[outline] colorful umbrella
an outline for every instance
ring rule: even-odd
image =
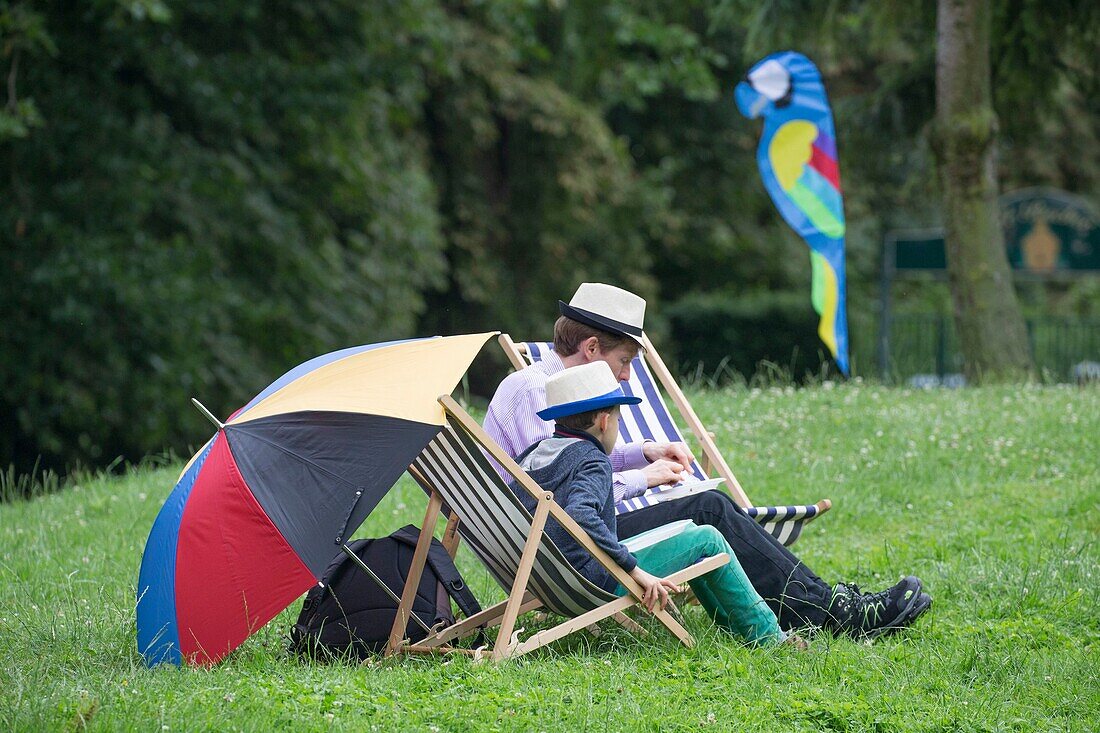
[[[364,345],[317,357],[289,371],[222,424],[214,418],[219,431],[188,463],[152,526],[142,561],[137,592],[137,642],[147,664],[213,665],[321,579],[326,566],[445,421],[437,397],[451,392],[491,333]]]

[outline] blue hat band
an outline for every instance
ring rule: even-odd
[[[549,421],[565,416],[582,413],[610,406],[639,404],[642,400],[638,397],[624,395],[620,386],[606,394],[591,398],[557,405],[547,408],[536,413],[542,420]]]

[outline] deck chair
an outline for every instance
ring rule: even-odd
[[[417,548],[387,646],[387,652],[419,653],[458,650],[449,644],[484,627],[499,626],[491,657],[494,661],[519,656],[609,617],[636,633],[644,630],[623,612],[641,605],[642,588],[591,540],[590,536],[554,501],[552,493],[543,490],[515,463],[450,396],[439,398],[446,414],[446,425],[409,467],[409,472],[430,496]],[[506,600],[411,645],[402,640],[438,516],[444,506],[452,517],[448,527],[456,526],[458,533],[508,595]],[[543,530],[549,516],[556,520],[629,591],[621,598],[592,584],[573,568]],[[538,608],[566,619],[521,641],[515,626],[518,615]],[[538,503],[533,517],[487,461],[486,452],[499,462]],[[668,576],[674,583],[683,583],[730,562],[729,555],[722,553]],[[686,646],[694,646],[694,639],[666,609],[653,615]]]
[[[690,471],[699,481],[715,474],[725,479],[725,487],[739,506],[784,545],[790,546],[798,539],[805,524],[831,508],[831,500],[823,499],[814,504],[787,506],[756,506],[750,500],[714,443],[713,435],[704,427],[647,336],[643,335],[644,353],[637,356],[632,363],[631,379],[622,385],[626,394],[642,397],[642,404],[625,407],[620,411],[620,444],[648,439],[660,442],[679,442],[685,440],[664,400],[658,385],[668,394],[699,444],[702,456],[691,465]],[[553,343],[537,342],[515,343],[508,334],[500,334],[498,341],[512,364],[517,370],[539,361],[553,348]],[[640,509],[658,502],[659,491],[651,491],[644,495],[626,500],[615,505],[618,514]]]

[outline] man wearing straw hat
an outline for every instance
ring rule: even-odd
[[[758,524],[742,512],[724,491],[705,491],[622,514],[617,517],[617,533],[622,539],[682,519],[717,528],[733,551],[753,585],[777,615],[781,627],[788,630],[816,626],[857,637],[872,636],[910,624],[931,605],[931,598],[922,591],[920,579],[909,575],[889,589],[865,595],[853,584],[839,583],[831,587]],[[645,300],[628,291],[602,283],[582,283],[569,303],[559,302],[560,316],[554,325],[554,350],[536,364],[511,374],[500,384],[489,405],[484,426],[487,433],[513,457],[553,433],[553,425],[537,416],[546,406],[547,379],[564,370],[597,361],[605,362],[620,381],[629,380],[631,360],[641,351]],[[617,446],[610,454],[615,502],[637,495],[649,487],[677,481],[693,459],[688,447],[681,443],[638,442]]]

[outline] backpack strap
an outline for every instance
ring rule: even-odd
[[[481,606],[472,592],[468,587],[442,544],[433,538],[429,548],[427,562],[443,584],[447,593],[456,603],[464,616],[468,618],[482,611]],[[421,530],[413,525],[408,525],[390,535],[394,539],[415,548]]]
[[[482,611],[480,604],[459,573],[452,560],[446,550],[440,543],[436,542],[429,549],[428,561],[442,582],[448,594],[456,603],[464,616],[468,618]]]

